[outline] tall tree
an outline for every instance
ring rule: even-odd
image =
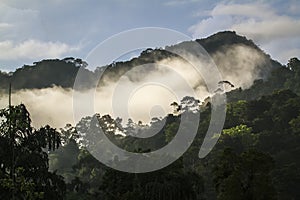
[[[29,113],[24,105],[22,104],[17,106],[12,106],[0,110],[0,116],[1,120],[0,125],[0,139],[1,143],[0,160],[0,192],[1,190],[0,199],[9,199],[13,198],[18,199],[62,199],[65,193],[65,184],[62,177],[48,171],[48,156],[45,150],[53,150],[58,147],[60,141],[59,136],[55,129],[53,129],[48,126],[43,127],[36,131],[31,125],[31,121]]]

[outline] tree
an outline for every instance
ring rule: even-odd
[[[232,150],[227,148],[222,153],[214,169],[214,180],[216,189],[218,193],[218,199],[223,200],[238,200],[242,199],[246,200],[259,199],[276,199],[276,194],[271,178],[270,173],[274,166],[274,161],[270,156],[263,153],[255,150],[251,150],[244,152],[241,154],[235,154]]]
[[[289,79],[286,81],[285,86],[289,89],[290,89],[298,94],[300,94],[300,61],[298,58],[291,58],[288,63],[287,66],[293,73],[293,76]]]
[[[179,114],[181,110],[181,106],[176,102],[174,102],[169,105],[173,107],[173,113],[174,115],[178,115]]]
[[[291,71],[298,72],[300,69],[300,60],[298,58],[294,57],[290,59],[289,60],[287,66]]]
[[[292,119],[289,123],[289,124],[291,127],[291,129],[294,134],[298,134],[299,136],[300,132],[300,115],[296,118]]]
[[[239,124],[244,123],[247,121],[246,116],[248,103],[246,101],[240,100],[240,101],[229,103],[227,106],[227,110],[226,115],[227,113],[226,121],[226,125],[225,123],[226,128],[229,127],[235,126]]]
[[[132,174],[109,169],[105,173],[103,179],[103,184],[101,185],[101,189],[104,193],[104,199],[111,200],[117,199],[126,200],[153,200],[151,199],[160,200],[175,200],[179,199],[184,200],[198,199],[202,199],[203,191],[203,181],[202,177],[195,173],[189,171],[185,171],[182,164],[182,159],[180,159],[165,168],[154,172],[139,174]]]
[[[182,111],[187,112],[198,112],[199,110],[199,103],[201,102],[193,97],[185,96],[181,101],[181,106],[180,104]]]
[[[77,132],[76,128],[70,124],[66,124],[66,126],[65,127],[60,129],[61,135],[60,134],[62,145],[65,145],[69,143],[70,142],[71,142],[75,141],[79,139],[79,134]]]
[[[252,132],[252,128],[242,124],[237,126],[236,126],[229,129],[224,129],[220,139],[219,145],[222,145],[226,147],[230,147],[234,149],[236,153],[237,152],[242,152],[249,149],[254,148],[256,143],[257,143],[257,135],[253,134]]]
[[[13,196],[17,199],[37,199],[41,198],[46,199],[62,199],[65,194],[65,184],[62,177],[48,171],[48,155],[43,149],[53,150],[58,147],[59,141],[58,133],[53,129],[48,126],[43,127],[38,130],[33,129],[31,125],[31,121],[29,113],[24,105],[22,104],[17,106],[13,106],[0,110],[0,116],[1,120],[0,125],[0,139],[1,143],[0,162],[0,183],[1,199],[9,199]]]

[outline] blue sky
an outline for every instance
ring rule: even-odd
[[[285,64],[290,57],[300,57],[300,1],[295,0],[253,1],[227,1],[205,0],[169,0],[163,1],[155,0],[151,1],[133,0],[54,0],[50,1],[30,0],[21,1],[15,0],[0,0],[0,71],[12,71],[24,64],[31,64],[42,59],[51,58],[63,58],[69,56],[84,58],[98,44],[109,37],[122,31],[135,28],[148,27],[160,27],[172,29],[183,33],[193,38],[202,38],[223,30],[234,30],[239,34],[244,35],[256,42],[261,48],[273,58]]]

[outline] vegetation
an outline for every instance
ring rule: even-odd
[[[122,126],[120,118],[114,119],[110,116],[97,114],[83,118],[75,127],[69,124],[64,128],[59,130],[54,129],[47,125],[38,129],[32,128],[29,114],[24,104],[0,109],[0,199],[60,199],[149,200],[193,200],[197,199],[244,200],[278,199],[283,200],[300,199],[300,192],[298,188],[300,184],[300,95],[300,61],[296,58],[292,58],[286,66],[279,66],[272,71],[267,80],[256,80],[251,88],[245,90],[239,89],[228,92],[227,114],[224,128],[217,144],[206,158],[199,159],[198,154],[210,121],[211,109],[210,103],[200,106],[198,100],[191,97],[186,97],[180,102],[170,104],[175,108],[174,112],[161,119],[156,118],[148,125],[129,120],[126,126]],[[168,144],[176,134],[184,112],[194,114],[199,112],[201,116],[198,131],[195,139],[190,147],[180,159],[163,169],[153,172],[141,174],[126,173],[110,169],[92,156],[86,148],[87,144],[85,138],[90,126],[99,123],[107,137],[118,146],[129,151],[140,153],[156,150]],[[79,59],[67,58],[53,61],[46,60],[36,63],[32,66],[25,66],[12,74],[0,73],[0,81],[14,80],[16,89],[25,88],[40,88],[55,84],[65,87],[69,87],[73,84],[74,76],[79,67],[85,67],[86,63]],[[143,52],[139,59],[133,59],[128,63],[141,62],[146,62],[159,56],[166,57],[165,51],[148,49]],[[107,73],[116,73],[120,75],[126,71],[125,64],[120,62],[113,66],[107,66],[113,69]],[[214,50],[210,45],[218,46],[220,42],[218,34],[206,41],[198,41]],[[145,139],[133,137],[138,133],[146,134],[159,128],[159,132],[155,136]],[[223,32],[226,36],[226,44],[237,41],[232,39],[233,32]],[[241,36],[238,40],[255,45]],[[93,73],[86,70],[87,76],[94,77]],[[25,75],[29,74],[34,79],[28,80]],[[42,82],[38,76],[34,78],[36,74],[43,75]],[[64,74],[68,74],[68,78],[62,78]],[[189,123],[183,125],[188,129]],[[78,131],[78,127],[85,132]]]
[[[144,174],[131,174],[110,169],[97,161],[84,147],[79,135],[73,127],[69,125],[60,131],[61,137],[57,137],[57,131],[47,126],[35,131],[30,125],[29,115],[24,105],[11,107],[11,114],[8,109],[1,110],[2,121],[1,126],[1,199],[9,199],[13,193],[16,199],[60,199],[64,198],[69,199],[179,199],[241,199],[298,199],[300,194],[296,187],[300,182],[300,165],[298,157],[299,153],[300,131],[298,123],[300,116],[300,97],[288,90],[282,90],[253,101],[241,101],[229,103],[225,127],[217,145],[207,157],[201,161],[197,156],[209,119],[210,113],[209,109],[204,109],[201,114],[202,118],[197,137],[187,152],[178,160],[168,167],[158,171]],[[156,144],[166,144],[177,129],[180,116],[171,114],[166,117],[166,124],[157,137],[142,140],[136,139],[131,136],[121,136],[113,134],[112,130],[106,126],[105,132],[117,145],[135,152],[143,152],[158,148]],[[97,116],[100,123],[115,123],[113,118]],[[65,144],[52,152],[54,147],[60,142]],[[50,171],[48,171],[48,150],[50,161]],[[135,125],[129,130],[134,131],[139,126]],[[85,123],[92,118],[86,118],[80,123]],[[14,156],[12,169],[12,149]],[[142,129],[142,131],[148,131],[149,127]],[[150,128],[155,126],[156,120]]]
[[[189,41],[170,46],[166,46],[163,50],[162,48],[152,49],[147,49],[142,52],[139,57],[131,59],[130,61],[124,61],[114,62],[106,66],[91,66],[96,68],[93,72],[88,70],[86,62],[78,58],[68,57],[61,60],[57,59],[51,59],[34,62],[33,65],[25,65],[13,72],[7,73],[0,71],[0,89],[7,90],[9,82],[13,82],[13,89],[21,89],[46,88],[56,86],[67,88],[72,88],[79,68],[82,68],[82,75],[87,85],[82,85],[82,87],[87,88],[91,87],[95,81],[98,81],[98,75],[103,72],[104,67],[106,69],[103,75],[104,76],[103,81],[100,80],[99,84],[106,84],[104,80],[108,79],[113,81],[119,79],[124,74],[136,66],[152,63],[166,59],[181,58],[171,52],[177,49],[185,49],[190,43]],[[268,60],[270,60],[271,65],[275,68],[281,66],[281,64],[273,60],[260,49],[250,40],[238,35],[234,32],[228,31],[223,31],[215,34],[205,39],[195,40],[208,51],[211,55],[217,51],[222,51],[231,46],[236,45],[243,45],[255,49],[264,57]],[[147,70],[151,70],[150,66]]]
[[[57,149],[60,143],[58,132],[48,126],[43,127],[38,130],[32,128],[29,114],[25,107],[23,104],[0,110],[1,123],[0,121],[0,169],[0,183],[1,199],[62,199],[65,194],[65,183],[62,176],[56,174],[48,171],[48,155],[45,151],[51,151]]]

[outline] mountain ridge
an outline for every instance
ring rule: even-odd
[[[87,79],[94,80],[97,76],[98,73],[102,72],[103,68],[99,67],[93,72],[85,68],[87,64],[86,62],[78,58],[68,57],[63,59],[45,59],[41,61],[35,62],[31,65],[25,65],[22,67],[17,69],[13,72],[9,73],[0,72],[0,89],[7,90],[9,82],[13,82],[12,87],[14,90],[27,89],[38,89],[52,87],[55,85],[64,88],[72,88],[78,71],[80,67],[84,68],[84,72]],[[198,39],[194,40],[197,42],[204,47],[204,48],[210,55],[218,51],[224,51],[224,49],[232,47],[234,45],[243,45],[256,50],[267,59],[268,59],[273,67],[282,67],[283,65],[273,59],[256,45],[253,41],[248,39],[244,36],[237,35],[235,31],[223,31],[214,34],[206,38]],[[175,45],[167,46],[164,49],[160,48],[152,49],[148,49],[142,52],[139,56],[128,61],[112,63],[108,65],[104,74],[117,80],[120,77],[135,66],[159,61],[163,59],[172,57],[173,55],[165,49],[172,48],[179,48],[192,41],[184,41]],[[89,83],[84,87],[88,87]]]

